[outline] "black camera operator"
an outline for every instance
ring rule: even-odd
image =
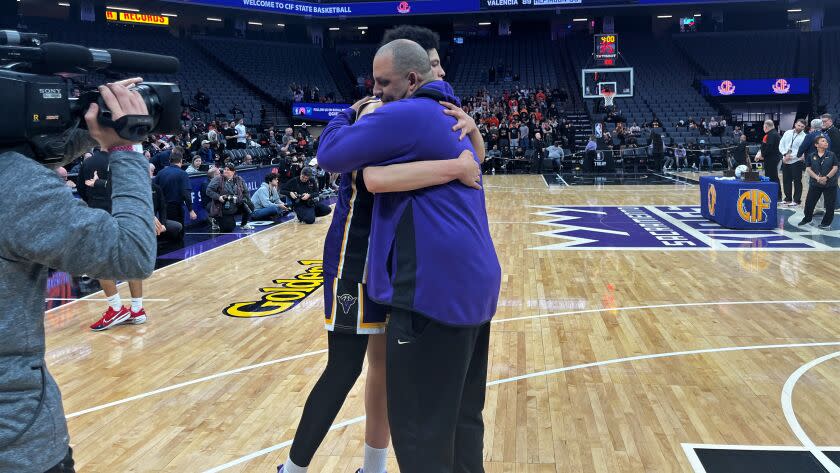
[[[308,224],[314,224],[316,217],[328,216],[331,212],[331,208],[319,200],[320,193],[314,169],[310,167],[304,167],[301,171],[299,179],[291,179],[284,183],[279,193],[290,198],[293,203],[293,208],[300,222]]]
[[[129,280],[146,278],[153,272],[156,250],[156,236],[152,207],[148,162],[142,155],[131,150],[134,142],[119,136],[115,130],[100,124],[98,104],[92,103],[84,116],[90,135],[110,157],[110,184],[113,188],[112,213],[90,208],[70,193],[54,171],[18,152],[4,150],[0,155],[0,178],[18,190],[6,194],[0,213],[4,226],[0,236],[0,388],[3,394],[0,404],[0,471],[24,473],[73,472],[73,460],[59,388],[47,369],[45,359],[44,300],[49,268],[100,278]],[[131,79],[101,87],[97,90],[115,121],[125,116],[145,116],[149,113],[142,97],[133,87],[142,80]],[[68,158],[80,155],[89,143],[87,135],[71,134],[64,148]]]

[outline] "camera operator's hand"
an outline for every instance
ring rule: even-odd
[[[226,201],[227,197],[226,195],[220,195],[219,197],[219,201],[223,203]]]
[[[85,181],[85,185],[88,187],[93,187],[98,179],[98,171],[94,171],[93,177],[92,178]]]
[[[155,216],[154,221],[156,230],[156,235],[158,236],[165,232],[166,230],[165,226],[162,225],[159,220]]]
[[[145,103],[138,92],[129,88],[143,80],[135,78],[115,83],[99,86],[99,91],[105,103],[111,111],[114,122],[125,115],[147,115],[148,111]],[[97,119],[99,108],[96,103],[92,103],[84,116],[91,136],[98,142],[103,150],[107,150],[113,147],[136,144],[119,136],[114,129],[100,126]]]
[[[301,199],[302,201],[306,201],[310,199],[310,194],[306,193],[302,195]]]
[[[482,188],[479,183],[480,181],[481,169],[474,157],[473,153],[469,150],[464,150],[457,159],[457,163],[459,167],[460,171],[457,179],[465,186],[480,190]]]

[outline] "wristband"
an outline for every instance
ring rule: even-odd
[[[134,151],[134,149],[133,145],[120,145],[118,146],[114,146],[109,148],[108,151],[110,153],[118,151]]]

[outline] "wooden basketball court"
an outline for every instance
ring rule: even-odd
[[[485,421],[485,464],[488,472],[675,472],[696,473],[698,467],[689,444],[783,446],[805,451],[818,468],[821,462],[807,448],[840,446],[840,359],[819,357],[840,353],[839,259],[827,236],[816,238],[813,249],[774,251],[768,246],[714,246],[689,250],[663,248],[617,249],[613,241],[600,248],[594,234],[626,239],[622,214],[638,206],[659,217],[671,211],[666,206],[698,206],[698,188],[691,184],[592,186],[548,185],[542,176],[488,176],[485,180],[491,228],[503,270],[502,288],[492,333]],[[105,302],[82,300],[50,311],[47,316],[47,362],[62,390],[78,472],[272,472],[286,457],[304,402],[327,360],[321,288],[278,316],[242,318],[222,314],[233,303],[262,301],[260,288],[273,288],[275,279],[291,279],[318,265],[329,216],[310,226],[289,222],[156,271],[144,286],[150,322],[92,334],[87,326],[101,315]],[[326,437],[309,471],[352,473],[363,464],[363,383],[360,379],[338,417],[339,426]],[[568,212],[584,212],[600,225],[583,236]],[[623,206],[624,210],[601,218],[598,206]],[[399,471],[392,453],[388,472]]]

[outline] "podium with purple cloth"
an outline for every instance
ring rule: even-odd
[[[766,230],[776,228],[777,224],[777,208],[779,187],[777,183],[766,181],[754,182],[719,178],[714,176],[701,176],[700,181],[701,213],[703,217],[715,222],[726,228],[744,230]]]

